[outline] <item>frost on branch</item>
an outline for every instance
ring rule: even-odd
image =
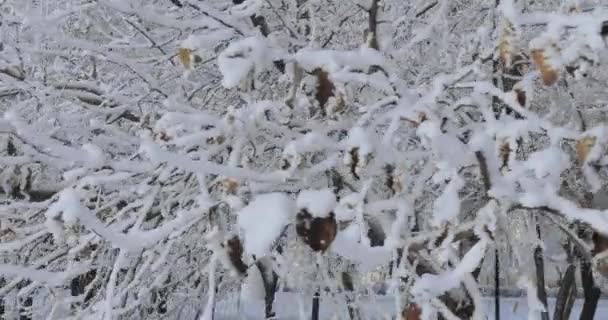
[[[605,313],[597,292],[606,289],[608,163],[606,118],[607,13],[603,1],[449,1],[338,1],[274,0],[66,1],[0,0],[0,219],[0,318],[41,319],[278,319],[381,319],[405,318],[492,319],[488,298],[499,302],[502,313],[512,307],[503,294],[526,294],[529,307],[514,311],[519,318],[560,313],[556,318],[594,318]],[[552,310],[545,298],[574,303],[575,307]],[[581,273],[566,286],[568,269]]]
[[[256,37],[251,37],[232,42],[218,57],[218,67],[223,76],[222,84],[227,88],[232,88],[238,85],[251,74],[257,75],[269,67],[278,56],[276,49],[271,48],[269,43],[264,38]]]
[[[291,199],[284,195],[279,193],[258,195],[254,200],[238,212],[238,225],[244,233],[244,249],[246,253],[258,257],[262,257],[269,252],[271,246],[278,237],[293,216],[294,212],[293,204]]]

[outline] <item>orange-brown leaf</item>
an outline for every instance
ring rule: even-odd
[[[502,65],[508,68],[512,66],[511,65],[513,60],[514,44],[513,34],[514,34],[512,25],[509,21],[505,21],[505,23],[501,33],[498,47],[499,53],[499,60],[501,61]]]
[[[178,51],[178,58],[179,60],[186,69],[190,69],[191,68],[192,58],[192,52],[190,49],[186,48],[180,48]]]
[[[236,180],[229,178],[222,180],[222,182],[221,183],[224,191],[229,194],[236,194],[236,192],[238,189],[239,184],[238,183]]]
[[[585,137],[577,141],[576,146],[576,150],[578,159],[581,163],[586,161],[584,160],[586,160],[589,153],[595,144],[597,138],[593,137]]]
[[[556,70],[549,66],[545,66],[540,69],[543,82],[546,86],[550,86],[552,85],[558,80],[559,76],[558,72]]]
[[[549,62],[546,56],[546,53],[544,49],[535,49],[531,51],[532,60],[540,71],[542,80],[544,85],[550,86],[554,84],[557,80],[559,76],[558,72]]]

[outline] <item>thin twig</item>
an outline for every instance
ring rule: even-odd
[[[138,31],[149,41],[153,48],[157,48],[162,54],[167,55],[167,52],[160,47],[156,42],[155,40],[151,38],[148,34],[139,27],[132,22],[128,20],[125,20],[126,22]],[[175,64],[172,59],[167,60],[174,66],[175,66]],[[174,1],[178,1],[176,0],[171,0]],[[180,6],[181,8],[181,3]]]
[[[427,7],[423,8],[420,12],[416,13],[415,17],[418,18],[422,16],[428,12],[430,10],[435,7],[438,3],[438,1],[435,1],[435,2],[428,5]]]
[[[485,192],[487,197],[488,192],[491,188],[491,181],[486,159],[482,151],[477,151],[476,150],[475,155],[478,161],[479,165]]]

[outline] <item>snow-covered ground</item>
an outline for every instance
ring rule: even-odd
[[[220,320],[254,320],[263,319],[264,309],[263,301],[242,301],[239,308],[237,298],[233,300],[224,300],[219,302],[216,308],[215,319]],[[291,320],[310,319],[311,303],[310,299],[303,301],[294,293],[279,293],[274,305],[278,319]],[[373,300],[362,301],[358,304],[362,306],[363,318],[367,320],[380,320],[391,319],[391,315],[395,314],[395,307],[394,300],[388,297],[378,297]],[[507,297],[501,299],[500,320],[515,320],[528,319],[527,301],[525,297]],[[320,311],[320,319],[349,319],[345,302],[326,297],[321,300]],[[595,319],[608,319],[608,300],[601,300],[597,309]],[[493,297],[485,298],[486,315],[488,319],[494,319],[494,302]],[[584,301],[579,299],[574,304],[570,319],[578,319]],[[555,305],[555,299],[549,297],[549,310],[552,315]],[[301,312],[304,317],[299,317]]]

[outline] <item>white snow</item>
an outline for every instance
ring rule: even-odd
[[[525,167],[533,171],[537,179],[543,179],[557,187],[560,179],[560,174],[571,165],[569,156],[556,147],[551,147],[544,150],[533,153],[526,162]]]
[[[329,73],[330,80],[340,83],[347,83],[351,82],[365,84],[390,93],[393,89],[388,78],[380,71],[369,74],[362,72],[372,66],[380,66],[387,70],[387,64],[386,60],[381,53],[373,49],[366,47],[362,47],[358,49],[350,51],[326,50],[317,50],[303,49],[297,52],[293,57],[304,70],[311,72],[316,69],[320,68]]]
[[[392,249],[396,249],[400,245],[401,241],[402,234],[407,226],[407,218],[411,215],[413,211],[412,206],[408,203],[400,203],[396,213],[396,218],[391,225],[390,230],[385,241],[385,247]]]
[[[90,168],[98,168],[103,166],[105,162],[105,158],[103,152],[103,150],[99,147],[93,144],[87,143],[89,144],[84,144],[82,148],[86,152],[88,156],[85,164]]]
[[[370,48],[362,47],[357,50],[349,51],[327,50],[314,50],[304,49],[297,52],[295,58],[302,68],[308,71],[312,71],[317,68],[322,68],[329,73],[336,72],[346,69],[362,69],[374,65],[379,65],[381,66],[385,64],[385,59],[380,52]]]
[[[561,197],[557,194],[555,189],[547,185],[545,188],[539,189],[532,189],[520,196],[518,200],[523,206],[530,207],[540,207],[544,206],[556,210],[565,216],[564,217],[571,221],[580,220],[594,226],[594,229],[604,234],[608,234],[608,210],[600,210],[584,208],[579,207],[576,203]]]
[[[519,279],[518,284],[521,288],[526,290],[527,295],[528,317],[529,320],[538,320],[542,319],[541,313],[546,311],[546,307],[539,299],[537,295],[537,288],[535,284],[527,277],[524,276]]]
[[[460,212],[460,199],[458,193],[460,189],[464,186],[464,180],[456,174],[454,174],[451,181],[447,185],[440,196],[435,201],[433,207],[433,216],[432,223],[437,226],[439,226],[446,222],[451,222],[457,217]]]
[[[337,206],[335,207],[334,211],[337,221],[349,221],[355,219],[357,210],[357,207],[361,205],[363,200],[361,194],[357,193],[353,193],[348,195],[341,198]]]
[[[351,224],[350,226],[338,232],[330,248],[331,252],[335,253],[345,258],[350,260],[358,265],[360,271],[365,272],[373,271],[376,267],[387,264],[391,257],[391,250],[384,247],[372,247],[362,241],[360,228],[358,224]]]
[[[238,85],[251,71],[260,72],[267,68],[278,55],[277,51],[271,48],[267,40],[261,37],[249,37],[238,41],[234,41],[222,52],[218,58],[218,67],[223,76],[222,84],[227,88],[232,88]]]
[[[236,295],[217,302],[216,311],[216,318],[224,320],[255,320],[263,318],[264,300],[260,299],[253,301],[244,301],[237,310]],[[274,305],[278,319],[293,320],[299,320],[303,319],[299,314],[298,304],[302,302],[306,317],[310,316],[312,296],[302,293],[280,292],[275,295],[276,300]],[[359,297],[359,303],[364,319],[382,320],[394,318],[394,297],[390,296]],[[526,297],[501,297],[500,318],[506,320],[517,320],[528,319],[528,306]],[[349,319],[345,306],[346,302],[343,298],[322,296],[320,306],[320,319]],[[482,297],[482,307],[491,320],[494,316],[495,308],[493,297]],[[577,319],[582,309],[583,299],[577,299],[574,303],[570,319],[573,320]],[[599,315],[608,314],[608,300],[600,299],[596,313],[596,319]],[[555,306],[555,298],[548,298],[550,319]]]
[[[190,35],[183,41],[181,46],[192,50],[211,49],[220,42],[230,39],[234,34],[231,30],[227,29],[221,29],[215,30],[205,34],[197,35]]]
[[[508,18],[511,23],[516,23],[517,19],[519,15],[517,14],[513,0],[503,0],[498,7],[498,8],[506,18]]]
[[[208,284],[207,288],[208,292],[208,298],[207,303],[205,307],[204,312],[200,319],[201,320],[214,320],[214,309],[216,297],[216,269],[218,260],[215,252],[208,265]]]
[[[33,280],[39,283],[47,284],[50,286],[62,286],[67,280],[87,271],[88,266],[76,264],[67,270],[54,272],[52,271],[42,270],[39,268],[26,267],[21,265],[1,264],[0,267],[0,275],[11,277],[21,277]]]
[[[442,174],[450,174],[453,170],[470,163],[472,158],[471,149],[461,141],[454,135],[442,133],[439,124],[433,121],[424,121],[417,128],[416,133],[421,139],[424,145],[431,150],[437,159],[436,167],[445,173]]]
[[[281,193],[270,193],[256,196],[256,198],[245,207],[239,211],[237,221],[239,227],[243,233],[244,250],[248,254],[254,255],[258,258],[264,256],[270,249],[272,244],[280,234],[285,226],[289,223],[294,214],[294,209],[293,200],[286,195]]]
[[[358,148],[358,151],[361,156],[366,156],[374,151],[373,142],[370,136],[363,127],[354,127],[349,131],[347,140],[345,142],[348,148],[349,149]]]
[[[241,285],[241,291],[240,296],[243,300],[247,302],[259,300],[263,300],[265,297],[265,291],[262,276],[257,266],[254,266],[248,269],[246,278]]]
[[[297,207],[298,211],[304,209],[305,209],[314,217],[327,217],[333,210],[337,204],[335,195],[331,189],[327,188],[326,189],[312,190],[313,189],[306,190],[302,190],[299,194],[297,198]]]
[[[331,140],[326,136],[318,132],[309,132],[299,138],[295,140],[291,141],[285,146],[284,153],[289,154],[298,154],[308,152],[312,152],[330,149],[337,149],[335,142]]]
[[[247,17],[251,16],[255,14],[259,11],[263,4],[263,0],[247,0],[239,4],[234,6],[230,8],[230,14],[239,17]]]
[[[464,275],[471,273],[478,267],[485,253],[486,247],[485,241],[479,241],[468,251],[458,265],[454,269],[437,275],[433,274],[423,274],[414,284],[410,292],[415,296],[419,296],[426,300],[427,299],[437,297],[449,290],[458,287],[463,280]]]
[[[45,215],[46,215],[47,219],[56,220],[60,220],[69,225],[75,224],[78,220],[80,215],[87,209],[83,207],[80,201],[80,197],[76,191],[71,188],[67,188],[60,193],[59,199],[50,206]]]
[[[298,301],[301,320],[308,316],[310,295],[324,281],[321,319],[349,318],[334,275],[351,266],[359,291],[353,293],[365,319],[393,318],[407,298],[423,305],[428,320],[446,311],[437,297],[463,285],[477,305],[486,304],[478,286],[491,280],[492,268],[484,268],[478,280],[470,275],[483,259],[490,244],[502,248],[503,280],[510,290],[518,276],[528,299],[512,300],[528,307],[509,311],[509,317],[538,319],[540,311],[553,309],[537,301],[534,275],[529,266],[531,243],[545,248],[547,288],[554,289],[566,256],[560,242],[569,236],[554,225],[576,221],[591,225],[595,231],[608,234],[608,209],[579,202],[575,194],[588,191],[606,194],[606,178],[599,168],[607,165],[608,126],[599,118],[607,105],[604,89],[608,39],[601,30],[608,17],[607,0],[542,0],[523,11],[522,1],[504,0],[488,13],[486,1],[470,1],[456,9],[450,1],[353,0],[323,7],[320,0],[298,7],[298,1],[245,0],[241,1],[138,1],[134,0],[50,1],[9,1],[0,30],[3,54],[0,63],[0,187],[0,255],[9,257],[0,264],[0,275],[8,284],[0,289],[8,314],[19,308],[20,298],[33,298],[32,314],[56,318],[122,318],[147,308],[152,292],[163,287],[172,298],[167,307],[179,312],[194,303],[197,316],[168,313],[165,317],[211,319],[221,299],[243,298],[244,308],[227,317],[260,319],[261,313],[249,314],[251,305],[263,305],[264,287],[257,267],[248,270],[246,280],[229,258],[226,240],[237,235],[244,247],[246,265],[256,256],[280,276],[279,286],[296,293],[278,292],[274,308],[280,319],[291,319]],[[542,49],[545,61],[561,77],[550,89],[539,80],[548,65],[521,65],[522,76],[514,87],[492,82],[494,71],[486,62],[495,58],[501,30],[503,40],[523,50]],[[294,214],[305,210],[317,218],[335,213],[339,231],[326,254],[313,254],[293,232]],[[419,277],[407,262],[391,275],[389,297],[364,297],[365,290],[376,286],[375,276],[384,277],[397,248],[425,245],[426,250],[405,252],[413,264],[424,260],[434,270]],[[93,305],[78,305],[66,290],[71,279],[94,268],[101,283]],[[324,110],[317,110],[314,70],[326,72],[336,91]],[[370,5],[379,5],[378,41],[382,50],[368,48],[371,33],[365,31]],[[480,241],[467,253],[458,250],[457,234],[472,229]],[[598,139],[580,164],[572,147],[584,137]],[[174,59],[187,53],[209,62],[187,72]],[[476,211],[484,203],[483,163],[475,158],[476,150],[484,154],[491,185],[486,206]],[[369,227],[382,228],[387,237],[382,248],[370,246]],[[528,219],[545,215],[543,240],[539,243]],[[343,175],[345,188],[337,192],[328,188],[328,172]],[[216,221],[209,210],[219,205],[230,212]],[[252,15],[265,19],[271,34],[264,34]],[[519,114],[496,114],[496,102]],[[493,307],[477,309],[472,318],[481,320]],[[510,149],[508,166],[500,167],[507,142]],[[188,285],[191,276],[201,276],[199,289]],[[286,65],[282,74],[272,64],[280,58]],[[525,91],[527,103],[518,104],[519,89]],[[281,235],[282,254],[272,250]],[[17,285],[26,278],[32,281],[25,289]],[[393,191],[382,185],[394,177]],[[503,231],[503,237],[493,237],[492,231]],[[51,233],[55,241],[42,241]],[[606,305],[597,316],[608,313]]]

